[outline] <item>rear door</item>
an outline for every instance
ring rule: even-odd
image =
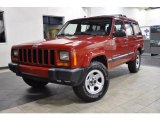
[[[133,58],[134,53],[135,39],[135,37],[133,29],[132,22],[128,21],[125,21],[124,24],[125,24],[125,28],[127,37],[127,42],[128,46],[126,48],[126,52],[128,55],[126,58],[126,60],[129,60],[132,56]]]
[[[143,37],[139,26],[138,23],[134,22],[133,21],[132,27],[133,25],[134,34],[134,38],[136,46],[138,44],[140,44],[143,48],[142,44],[143,46]]]

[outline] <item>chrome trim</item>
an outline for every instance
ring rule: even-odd
[[[122,58],[128,56],[128,54],[125,54],[115,57],[112,58],[113,60]]]
[[[108,62],[111,62],[112,60],[112,58],[108,59]]]
[[[130,52],[130,53],[127,54],[130,55],[134,54],[134,52]]]
[[[114,61],[118,59],[120,59],[124,57],[129,56],[135,53],[133,52],[132,52],[125,54],[121,55],[108,59],[108,62],[110,62]]]

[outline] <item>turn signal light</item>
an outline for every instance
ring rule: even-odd
[[[55,65],[60,66],[65,66],[65,67],[69,66],[69,63],[60,62]]]
[[[77,64],[77,57],[75,52],[73,53],[74,61],[74,66],[78,65]]]

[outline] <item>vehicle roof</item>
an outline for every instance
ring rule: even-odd
[[[110,18],[119,19],[117,18],[121,19],[133,22],[138,22],[136,20],[129,18],[128,18],[124,15],[118,14],[116,15],[107,15],[95,16],[83,18],[73,19],[74,20],[81,20],[90,19],[103,18]],[[70,21],[72,21],[71,19]]]

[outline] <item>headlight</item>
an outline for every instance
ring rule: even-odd
[[[70,60],[69,56],[69,52],[65,51],[61,51],[59,52],[60,60],[69,61]]]
[[[13,55],[14,57],[18,57],[18,50],[13,50]]]

